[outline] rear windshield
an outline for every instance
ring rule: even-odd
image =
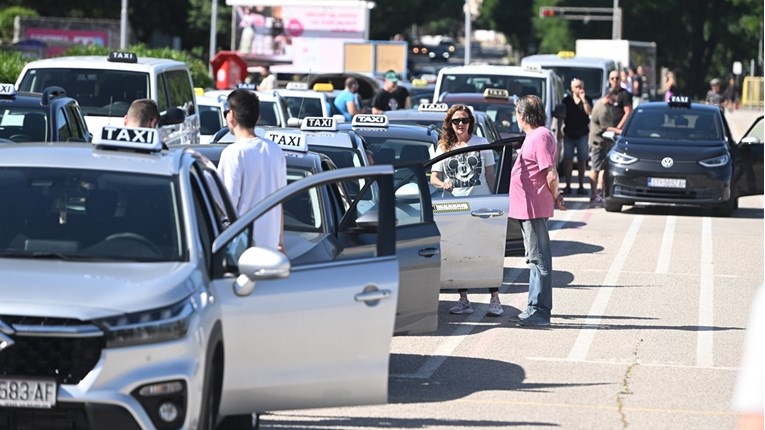
[[[600,98],[605,90],[604,75],[605,73],[603,68],[573,67],[556,66],[552,67],[548,66],[542,66],[545,68],[554,70],[562,78],[565,85],[569,85],[574,78],[582,80],[584,83],[586,95],[594,100]]]
[[[632,117],[623,134],[627,137],[635,137],[655,139],[665,139],[698,141],[713,140],[718,141],[723,139],[722,125],[714,112],[702,112],[683,109],[674,109],[662,110],[638,108],[633,112]]]
[[[483,93],[485,89],[490,88],[505,89],[509,90],[510,94],[518,96],[533,95],[539,96],[546,105],[546,83],[544,78],[499,75],[453,74],[453,75],[443,75],[440,90],[441,95],[445,92],[454,93]]]
[[[132,72],[116,70],[88,69],[30,69],[21,81],[18,90],[23,91],[41,92],[48,86],[59,86],[64,88],[68,96],[76,99],[80,104],[83,114],[97,116],[124,116],[133,100],[150,97],[149,74],[142,72]]]

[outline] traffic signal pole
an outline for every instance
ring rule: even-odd
[[[620,40],[622,32],[622,16],[621,9],[618,5],[618,0],[614,0],[614,8],[584,7],[572,7],[542,6],[539,10],[539,15],[541,19],[550,18],[557,18],[569,20],[592,21],[613,21],[612,36],[612,40]]]

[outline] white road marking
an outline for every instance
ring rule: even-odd
[[[526,357],[526,359],[534,361],[556,362],[592,364],[609,364],[622,366],[631,364],[633,362],[631,358],[622,360],[578,360],[574,361],[567,359],[556,357]],[[699,366],[676,363],[648,362],[649,361],[638,360],[637,363],[642,367],[676,368],[679,369],[698,369]],[[716,367],[708,367],[705,369],[714,370],[739,372],[740,367],[718,366]]]
[[[658,260],[656,269],[656,273],[667,273],[668,271],[671,258],[671,252],[673,241],[675,226],[677,217],[674,215],[667,215],[665,228],[658,257]]]
[[[701,259],[700,263],[701,275],[700,280],[698,333],[696,357],[696,366],[705,368],[713,366],[713,333],[712,329],[714,322],[714,271],[712,233],[712,225],[710,217],[703,217],[702,222],[701,247]]]
[[[587,317],[588,324],[595,326],[601,322],[601,316],[605,315],[606,308],[613,292],[620,273],[625,263],[630,250],[635,240],[644,216],[640,215],[635,217],[630,227],[626,233],[614,260],[609,269],[592,305]],[[575,361],[581,361],[586,359],[588,352],[596,334],[598,328],[593,327],[581,329],[573,346],[568,356],[568,360]]]

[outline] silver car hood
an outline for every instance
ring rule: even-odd
[[[18,315],[72,318],[86,320],[159,308],[178,302],[203,285],[206,274],[189,262],[145,263],[103,263],[16,259],[0,259],[0,315]]]

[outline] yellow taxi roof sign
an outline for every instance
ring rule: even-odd
[[[575,53],[574,51],[559,51],[558,53],[558,57],[567,59],[574,58],[576,54]]]
[[[332,83],[315,83],[313,87],[313,91],[329,92],[334,90],[334,87]]]
[[[195,96],[204,96],[205,90],[204,92],[204,88],[198,87],[196,87],[194,88]]]

